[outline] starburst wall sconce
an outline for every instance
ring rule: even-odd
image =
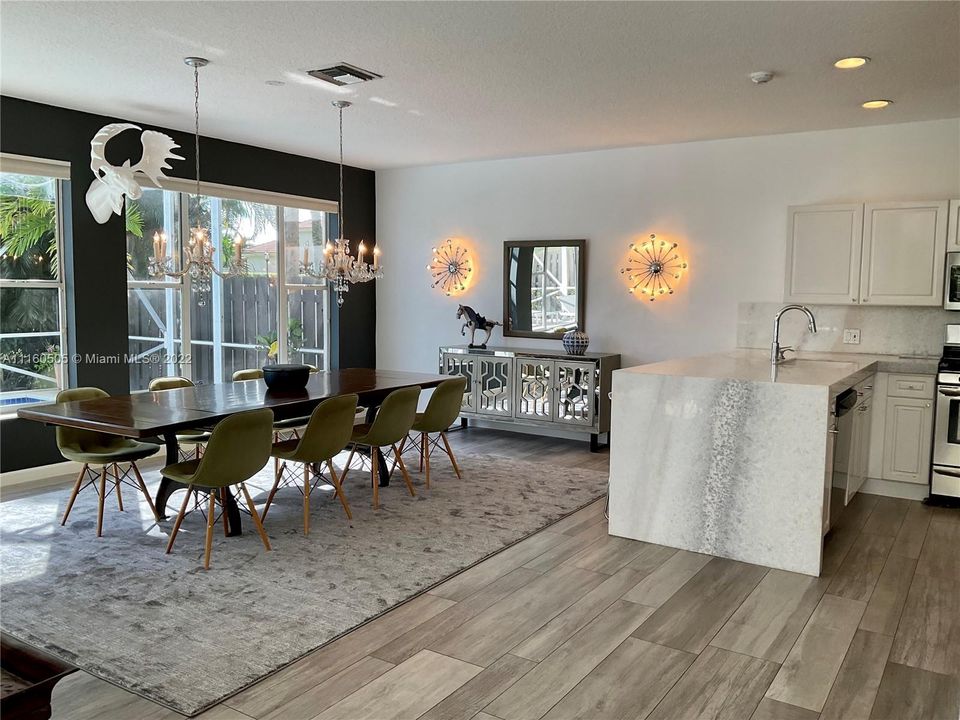
[[[447,296],[456,295],[465,291],[469,285],[473,270],[469,252],[459,239],[449,237],[443,244],[432,249],[433,257],[427,268],[431,273],[433,280],[431,287],[441,289]]]
[[[647,297],[651,302],[662,296],[674,294],[675,285],[689,265],[680,256],[678,243],[658,240],[655,234],[651,234],[648,240],[641,244],[631,243],[627,266],[620,269],[621,274],[626,275],[629,286],[628,292],[633,294],[638,293]]]

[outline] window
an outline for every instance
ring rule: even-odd
[[[146,389],[152,378],[185,374],[179,359],[184,354],[180,312],[181,306],[182,283],[180,279],[164,276],[155,279],[149,275],[148,264],[153,252],[153,239],[155,235],[166,239],[163,253],[179,262],[180,194],[147,187],[138,201],[126,201],[128,292],[128,357],[131,390]]]
[[[324,350],[328,345],[328,295],[325,282],[299,273],[301,264],[312,263],[316,266],[322,258],[325,246],[338,234],[337,214],[320,211],[284,207],[284,267],[288,270],[284,274],[283,294],[280,299],[285,300],[287,321],[286,354],[290,362],[308,364],[323,368],[327,367]]]
[[[252,191],[202,186],[208,192],[199,197],[185,192],[146,188],[140,202],[128,204],[128,302],[131,390],[144,390],[154,377],[177,374],[188,377],[198,384],[229,381],[236,370],[259,367],[269,362],[297,362],[328,369],[328,292],[325,282],[299,274],[301,259],[320,259],[327,240],[337,231],[337,216],[330,203],[305,201],[327,209],[295,207],[294,199]],[[182,263],[182,248],[198,218],[215,248],[214,261],[226,264],[241,245],[250,272],[244,277],[212,278],[210,292],[201,297],[190,287],[190,276],[152,278],[148,269],[155,234],[166,238],[166,255]],[[277,327],[286,328],[281,336]]]
[[[27,404],[52,401],[59,389],[66,387],[65,345],[63,333],[64,299],[61,263],[61,221],[60,216],[61,178],[69,175],[69,169],[59,164],[28,160],[4,158],[0,179],[0,414]]]

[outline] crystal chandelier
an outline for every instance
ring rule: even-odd
[[[305,249],[299,270],[301,274],[331,282],[337,298],[337,306],[343,306],[344,294],[349,291],[349,285],[383,278],[379,247],[374,247],[372,253],[372,263],[363,260],[367,250],[364,243],[360,242],[357,248],[357,257],[350,256],[350,241],[344,237],[343,142],[343,110],[353,104],[347,101],[338,100],[331,103],[339,112],[339,191],[339,237],[332,243],[326,243],[321,264],[315,268]]]
[[[189,276],[192,288],[197,294],[197,306],[205,306],[210,291],[214,274],[222,278],[246,275],[249,269],[242,253],[242,240],[238,239],[234,244],[235,252],[224,268],[217,269],[214,259],[215,250],[205,228],[201,227],[199,123],[199,69],[210,63],[206,58],[188,57],[183,61],[194,70],[195,168],[196,187],[194,196],[196,201],[195,212],[196,224],[190,231],[190,238],[184,251],[184,268],[177,271],[174,258],[167,255],[167,239],[165,233],[155,233],[153,237],[154,253],[148,264],[148,271],[153,277],[166,276],[177,278]]]

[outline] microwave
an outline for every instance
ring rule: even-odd
[[[960,252],[949,252],[946,256],[946,267],[945,280],[944,299],[943,308],[950,310],[960,310]]]

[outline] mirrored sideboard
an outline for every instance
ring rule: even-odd
[[[456,345],[439,347],[439,367],[441,374],[465,376],[467,380],[460,415],[464,426],[471,419],[579,433],[589,435],[592,452],[600,449],[600,436],[606,434],[609,444],[611,379],[613,370],[620,368],[620,354],[588,353],[579,356],[542,349],[490,347],[485,349]]]

